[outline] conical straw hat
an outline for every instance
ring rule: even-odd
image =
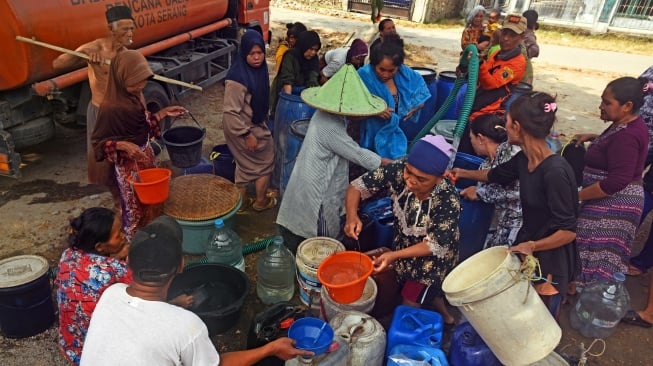
[[[371,116],[376,115],[386,110],[387,106],[384,100],[370,93],[355,69],[352,65],[346,64],[322,86],[305,89],[301,94],[302,100],[309,105],[317,109],[333,114],[351,116]]]

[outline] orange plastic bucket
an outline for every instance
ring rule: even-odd
[[[324,259],[318,268],[317,272],[318,278],[324,288],[325,287],[331,299],[340,304],[348,304],[356,301],[362,296],[367,279],[371,274],[373,270],[373,262],[368,256],[362,253],[354,251],[343,251],[334,253]]]
[[[168,198],[170,179],[172,173],[169,169],[161,168],[151,168],[138,171],[140,182],[134,182],[130,176],[129,179],[141,203],[146,204],[154,204],[163,203]]]

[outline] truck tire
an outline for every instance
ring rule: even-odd
[[[30,121],[26,123],[10,129],[8,131],[12,136],[15,147],[17,150],[38,144],[51,139],[55,136],[55,125],[53,120],[49,117],[42,117]]]
[[[148,81],[143,91],[145,101],[147,110],[153,113],[157,112],[163,108],[170,105],[170,100],[166,91],[163,86],[158,83],[152,81]],[[166,118],[161,121],[161,126],[162,131],[170,127],[170,122],[169,118]]]

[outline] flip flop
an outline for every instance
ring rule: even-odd
[[[646,328],[652,328],[653,324],[650,323],[642,319],[640,315],[635,311],[633,310],[629,310],[626,314],[621,320],[622,323],[624,323],[641,327]]]
[[[274,197],[268,197],[268,201],[266,205],[262,207],[256,207],[253,203],[251,206],[253,210],[257,212],[261,212],[276,206],[277,202],[277,199]]]

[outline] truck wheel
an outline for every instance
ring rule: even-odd
[[[38,144],[53,138],[55,135],[55,125],[53,121],[50,117],[42,117],[30,121],[26,123],[8,130],[14,141],[15,149],[20,149]]]
[[[170,105],[170,100],[166,91],[161,85],[157,83],[152,81],[148,81],[146,86],[143,91],[144,96],[147,110],[153,113],[157,112],[163,108]],[[170,126],[170,122],[169,118],[166,118],[161,121],[161,127],[162,131],[168,129]]]

